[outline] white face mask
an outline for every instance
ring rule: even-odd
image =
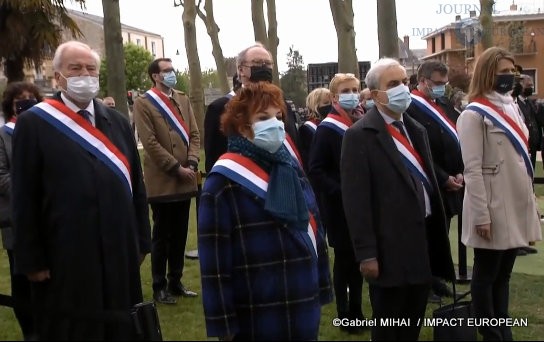
[[[68,77],[68,78],[61,74],[61,76],[67,80],[67,87],[66,92],[69,97],[78,102],[87,103],[97,96],[99,92],[99,78],[92,76],[80,76]]]

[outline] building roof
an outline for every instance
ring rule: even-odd
[[[524,13],[509,11],[503,11],[503,12],[493,15],[493,22],[527,21],[540,20],[544,20],[544,13]],[[455,29],[460,28],[474,24],[479,22],[479,17],[470,17],[468,18],[464,18],[458,21],[456,21],[437,29],[426,35],[421,38],[425,40],[433,37],[446,31]]]
[[[445,49],[432,54],[421,57],[423,60],[430,59],[446,53],[459,52],[464,52],[467,50],[464,48],[459,48],[457,49]]]
[[[418,61],[421,57],[425,55],[425,53],[426,49],[419,49],[413,50],[408,48],[402,39],[398,38],[399,54],[399,59],[404,60]]]
[[[67,9],[69,15],[93,22],[103,27],[103,17],[101,16],[91,14],[84,12],[77,11],[72,9]],[[152,36],[163,37],[159,34],[147,31],[131,26],[121,23],[122,30],[128,30]]]

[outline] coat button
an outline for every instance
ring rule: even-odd
[[[176,146],[176,144],[173,144],[172,147],[175,148]]]

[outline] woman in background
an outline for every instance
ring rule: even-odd
[[[466,186],[463,209],[462,242],[466,245],[474,248],[474,262],[471,289],[473,307],[477,318],[509,318],[509,283],[518,248],[528,246],[529,242],[541,240],[541,229],[533,189],[533,169],[528,152],[528,131],[519,110],[511,95],[514,83],[515,64],[513,55],[501,48],[493,47],[484,51],[476,63],[469,90],[468,97],[469,104],[459,117],[457,126],[465,169],[464,178]],[[500,326],[480,326],[478,329],[484,340],[512,340],[511,328],[505,325]]]
[[[304,170],[307,172],[309,153],[313,138],[318,125],[332,110],[330,91],[326,88],[316,88],[309,93],[306,99],[306,105],[308,112],[308,119],[299,129],[299,151],[302,158]]]
[[[9,84],[3,94],[2,107],[5,121],[5,125],[0,128],[0,224],[2,239],[2,243],[7,252],[9,262],[11,282],[11,291],[15,304],[26,301],[30,302],[31,294],[31,289],[30,282],[25,275],[14,274],[14,264],[13,249],[14,245],[11,218],[11,181],[10,172],[12,152],[12,135],[15,127],[17,115],[25,111],[42,100],[42,96],[37,87],[33,84],[25,82],[15,82]],[[16,307],[14,312],[23,333],[24,340],[35,340],[35,329],[32,314]]]

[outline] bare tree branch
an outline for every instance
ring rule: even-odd
[[[183,1],[184,0],[178,0],[180,2],[178,3],[177,4],[176,0],[174,0],[174,7],[185,7],[185,5]]]

